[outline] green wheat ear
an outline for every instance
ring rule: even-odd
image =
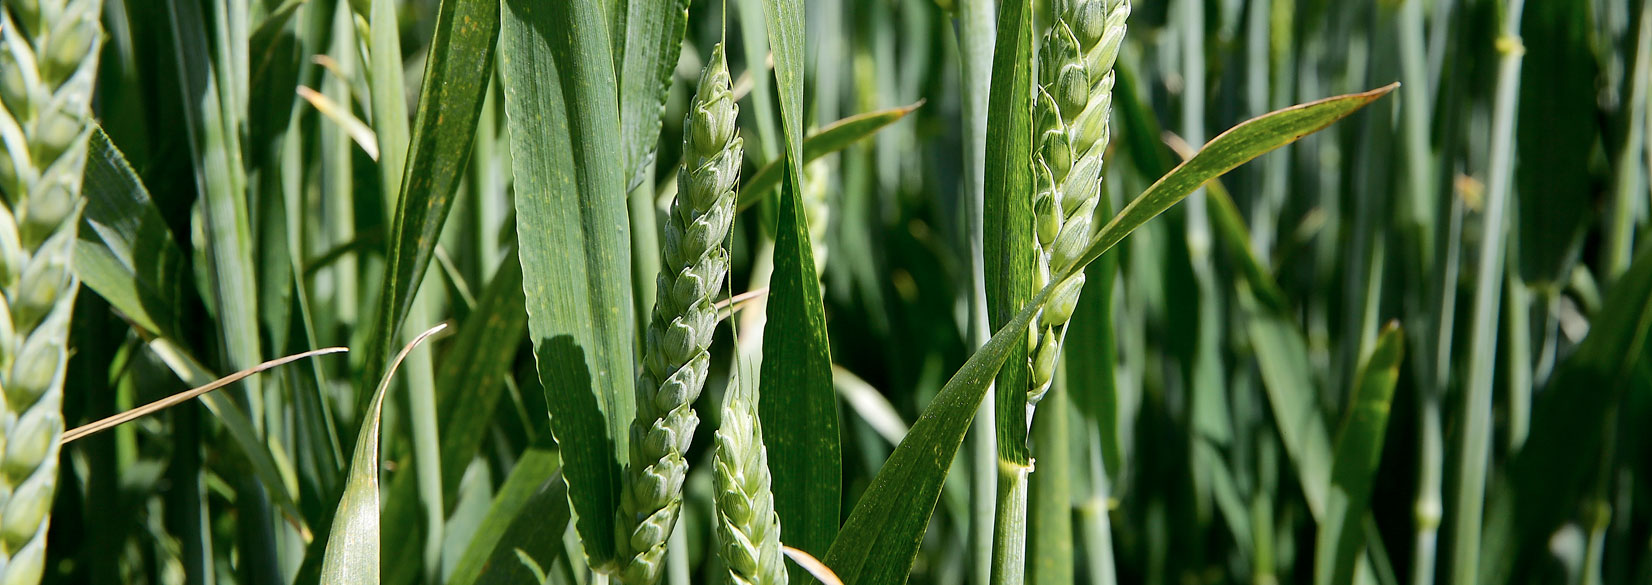
[[[732,377],[722,412],[722,422],[716,436],[714,482],[715,492],[717,551],[728,572],[731,583],[739,585],[783,585],[788,582],[785,561],[781,550],[779,518],[774,508],[771,479],[754,392]]]
[[[703,389],[709,361],[708,351],[716,319],[712,296],[720,289],[730,261],[723,243],[733,219],[743,143],[736,131],[737,107],[723,50],[719,43],[701,76],[684,124],[684,162],[679,177],[679,190],[664,226],[663,265],[657,280],[657,300],[645,341],[644,359],[636,388],[637,413],[631,428],[629,463],[625,473],[620,510],[619,533],[623,581],[630,585],[652,585],[660,579],[668,535],[674,529],[680,508],[687,464],[684,458],[699,420],[691,405]]]
[[[90,109],[102,32],[100,28],[101,0],[6,0],[0,4],[0,136],[0,189],[5,205],[0,207],[0,289],[5,310],[0,310],[0,514],[0,582],[9,585],[39,583],[44,569],[47,526],[56,485],[60,436],[64,428],[61,410],[68,329],[78,283],[69,266],[80,212],[80,189],[90,133]]]
[[[1039,289],[1074,263],[1103,219],[1094,216],[1100,199],[1102,159],[1109,140],[1109,122],[1114,75],[1113,68],[1131,9],[1130,0],[1056,0],[1054,23],[1047,33],[1040,53],[1039,82],[1035,111],[1038,136],[1035,158],[1034,215]],[[1084,273],[1078,272],[1055,288],[1029,332],[1029,363],[1033,374],[1028,394],[1028,406],[1036,404],[1049,388],[1070,318],[1084,285]]]

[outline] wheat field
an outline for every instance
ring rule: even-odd
[[[1652,582],[1652,452],[1640,425],[1652,419],[1652,5],[1635,0],[0,0],[0,584],[680,585],[697,584],[1593,585]]]

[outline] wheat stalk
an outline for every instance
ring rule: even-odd
[[[90,114],[101,34],[101,0],[7,0],[0,13],[0,138],[6,155],[0,158],[0,189],[6,205],[0,207],[0,283],[4,306],[0,317],[0,433],[0,583],[30,584],[39,582],[44,569],[47,526],[56,485],[59,443],[64,427],[61,409],[69,324],[78,283],[69,266],[81,208],[80,189],[90,133]]]
[[[774,505],[767,455],[753,392],[731,378],[720,427],[716,435],[714,480],[718,547],[718,554],[724,563],[731,583],[738,585],[782,585],[788,582],[780,538],[781,527]]]
[[[1040,55],[1039,84],[1035,113],[1038,133],[1035,158],[1034,211],[1039,288],[1069,269],[1089,242],[1099,219],[1094,216],[1099,202],[1102,160],[1109,140],[1109,120],[1114,75],[1113,68],[1131,9],[1129,0],[1057,0],[1055,10],[1056,17],[1045,37]],[[1049,389],[1066,330],[1086,278],[1080,271],[1061,283],[1050,296],[1030,330],[1028,357],[1033,377],[1028,392],[1029,412]]]
[[[645,342],[645,356],[636,388],[637,414],[631,428],[630,457],[624,480],[620,511],[619,533],[623,581],[632,585],[651,585],[660,579],[667,539],[676,524],[687,466],[684,456],[699,420],[691,405],[703,388],[709,361],[708,349],[716,321],[713,298],[725,278],[730,258],[722,243],[731,225],[736,201],[735,191],[744,148],[735,126],[738,109],[732,96],[730,78],[722,45],[718,45],[703,72],[684,124],[684,165],[678,177],[678,193],[664,225],[664,263],[657,279],[658,295]]]

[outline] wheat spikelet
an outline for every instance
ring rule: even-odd
[[[1035,159],[1034,213],[1039,287],[1047,285],[1051,279],[1068,269],[1082,252],[1102,218],[1093,217],[1099,202],[1102,160],[1109,138],[1109,119],[1114,78],[1113,68],[1131,9],[1129,0],[1056,0],[1055,19],[1044,40],[1040,54],[1039,81],[1035,116],[1038,132]],[[1029,333],[1029,362],[1033,373],[1027,401],[1033,406],[1048,390],[1068,323],[1083,287],[1084,276],[1080,271],[1056,287]]]
[[[44,567],[47,526],[56,485],[59,443],[64,427],[61,410],[68,329],[78,283],[69,267],[80,209],[80,189],[90,131],[90,109],[102,31],[99,25],[101,0],[7,0],[0,11],[0,146],[0,189],[6,205],[0,207],[0,289],[4,306],[0,313],[0,511],[0,584],[39,583]]]
[[[660,577],[667,539],[676,524],[687,465],[684,456],[699,420],[691,406],[703,387],[709,361],[708,350],[716,320],[712,301],[726,274],[729,260],[722,243],[731,225],[736,202],[735,187],[744,150],[734,124],[738,113],[722,46],[718,45],[703,73],[684,125],[684,166],[679,175],[679,190],[664,227],[664,263],[657,280],[658,296],[645,342],[645,357],[636,387],[637,414],[631,428],[630,452],[619,513],[622,577],[629,585],[653,585]]]
[[[783,585],[788,582],[785,561],[781,551],[779,518],[775,511],[766,450],[753,394],[732,379],[722,413],[722,422],[716,436],[714,481],[715,491],[717,550],[728,572],[732,585]]]

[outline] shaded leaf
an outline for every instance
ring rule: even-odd
[[[506,114],[513,127],[536,129],[510,133],[519,241],[528,326],[551,416],[551,430],[559,442],[570,499],[587,555],[595,568],[612,563],[615,555],[614,513],[620,486],[621,454],[627,453],[628,430],[633,414],[634,328],[630,280],[630,242],[623,170],[613,156],[621,151],[616,86],[603,7],[591,2],[540,2],[533,0],[507,0],[504,10],[501,52]]]
[[[1391,323],[1382,332],[1372,353],[1359,368],[1347,413],[1336,439],[1327,509],[1319,524],[1315,552],[1315,583],[1345,585],[1353,582],[1357,563],[1365,543],[1363,520],[1367,517],[1377,469],[1381,457],[1394,390],[1403,353],[1403,333],[1397,323]]]
[[[563,536],[570,521],[566,483],[560,472],[558,452],[548,446],[535,445],[528,448],[512,469],[447,582],[451,585],[535,583],[527,567],[518,561],[518,554],[526,554],[541,566],[550,567],[563,550]]]

